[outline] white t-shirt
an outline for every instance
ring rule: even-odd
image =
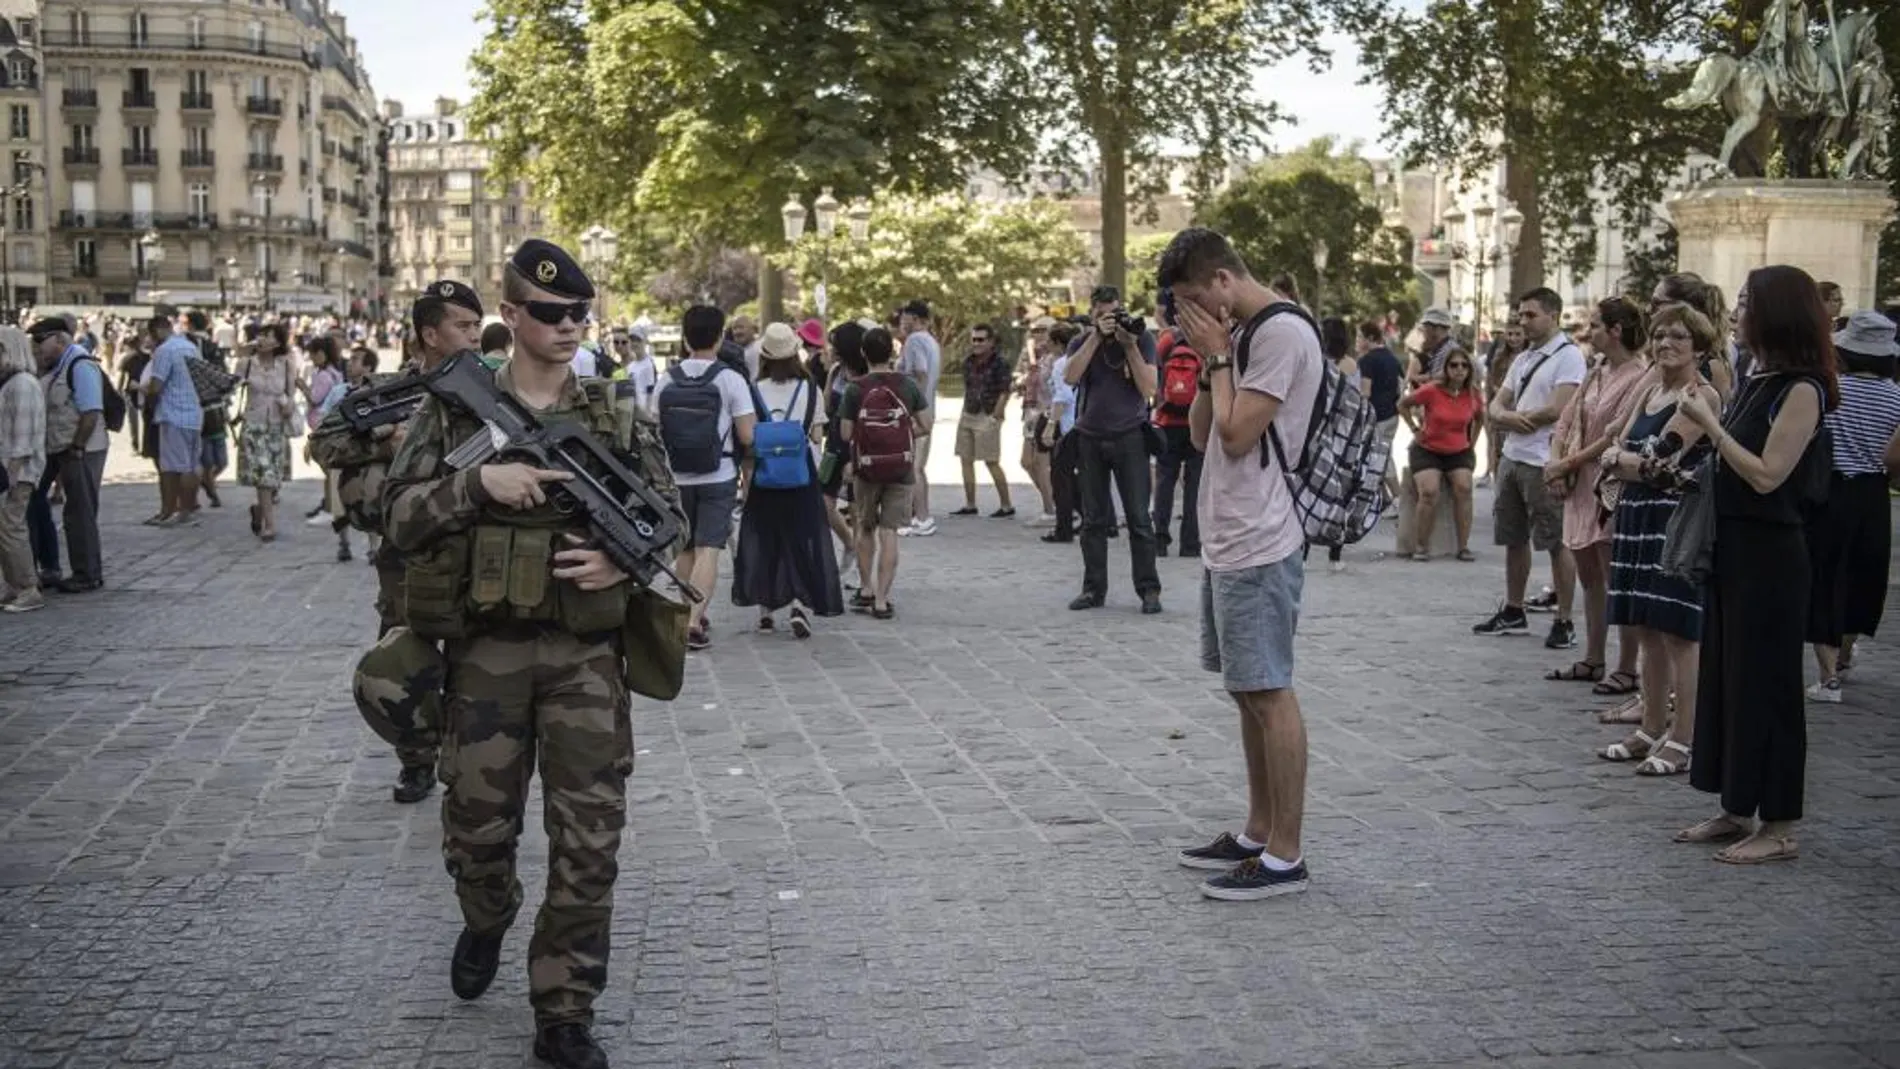
[[[1269,465],[1261,465],[1261,442],[1238,457],[1230,457],[1217,440],[1212,440],[1205,455],[1198,505],[1203,565],[1211,571],[1232,572],[1277,563],[1303,550],[1306,539],[1278,458],[1269,452]],[[1255,331],[1249,349],[1247,368],[1237,382],[1238,389],[1270,395],[1281,402],[1273,425],[1292,465],[1299,465],[1315,399],[1323,381],[1324,356],[1318,337],[1304,319],[1289,313],[1273,317]],[[1236,329],[1233,341],[1238,346],[1242,330]]]
[[[1513,391],[1513,411],[1530,412],[1546,407],[1557,389],[1564,385],[1580,385],[1588,372],[1583,354],[1565,333],[1559,331],[1542,345],[1518,354],[1507,372],[1505,386]],[[1541,467],[1548,465],[1555,426],[1553,422],[1527,434],[1507,433],[1503,439],[1502,456],[1515,462]],[[1525,375],[1534,371],[1534,375],[1526,382]]]
[[[934,411],[942,367],[941,350],[938,341],[926,330],[918,330],[905,339],[901,350],[897,369],[915,379],[920,372],[928,376],[922,384],[927,402]]]
[[[625,367],[627,380],[634,384],[639,405],[650,411],[654,410],[654,397],[658,379],[657,363],[650,356],[644,359],[631,361]]]
[[[737,479],[737,467],[732,455],[732,423],[736,417],[756,414],[751,393],[742,376],[728,366],[720,364],[727,369],[712,380],[721,392],[724,402],[719,418],[719,433],[728,455],[722,456],[718,469],[710,473],[692,474],[674,473],[676,482],[681,485],[710,485]],[[718,362],[712,359],[695,357],[680,361],[678,365],[688,378],[698,378]],[[653,410],[658,413],[661,398],[673,380],[670,374],[660,376],[653,397]]]
[[[236,347],[238,334],[235,324],[225,321],[220,321],[215,327],[212,334],[214,344],[220,349],[228,353]]]
[[[586,345],[582,345],[576,350],[571,366],[577,376],[582,378],[597,377],[597,353]]]
[[[803,375],[785,382],[774,382],[768,378],[758,381],[755,387],[768,412],[758,414],[760,421],[780,419],[803,423],[809,410],[812,416],[812,428],[822,427],[823,423],[820,412],[811,410],[820,394]],[[814,460],[821,459],[815,442],[811,446]]]

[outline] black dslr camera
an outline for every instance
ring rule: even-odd
[[[1141,317],[1129,315],[1126,310],[1118,309],[1111,314],[1116,327],[1134,337],[1139,338],[1146,332],[1146,321]]]

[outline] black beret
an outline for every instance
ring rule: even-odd
[[[524,278],[534,285],[555,295],[573,300],[588,300],[595,297],[595,288],[578,263],[564,250],[550,242],[536,238],[523,242],[517,249],[511,262]]]
[[[54,316],[43,318],[33,323],[27,330],[28,336],[37,342],[56,333],[71,333],[73,328],[61,317]]]
[[[479,316],[485,313],[478,295],[472,288],[456,280],[444,279],[431,283],[425,287],[412,308],[412,321],[415,309],[427,300],[436,300],[464,307]]]
[[[898,309],[903,314],[908,314],[920,319],[929,319],[931,314],[929,306],[925,300],[915,299]]]

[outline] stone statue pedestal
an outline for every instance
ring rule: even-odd
[[[1875,285],[1879,238],[1896,205],[1882,182],[1809,179],[1722,179],[1703,182],[1666,202],[1679,238],[1678,269],[1693,272],[1721,287],[1731,307],[1750,270],[1766,265],[1789,264],[1802,268],[1819,281],[1833,280],[1841,286],[1847,311],[1878,307]]]

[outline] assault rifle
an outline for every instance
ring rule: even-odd
[[[538,468],[568,472],[573,478],[548,485],[549,500],[564,515],[584,514],[595,542],[619,569],[646,586],[660,573],[672,578],[684,596],[698,602],[703,595],[675,572],[665,554],[680,533],[681,521],[670,504],[582,427],[562,422],[546,426],[495,384],[494,376],[473,352],[463,352],[421,377],[424,391],[481,422],[483,426],[444,458],[450,468],[460,471],[494,460],[527,462]]]
[[[374,386],[358,389],[346,394],[336,407],[353,431],[357,433],[366,433],[378,427],[405,421],[414,413],[428,393],[428,379],[433,372],[417,372],[407,375],[399,376]]]

